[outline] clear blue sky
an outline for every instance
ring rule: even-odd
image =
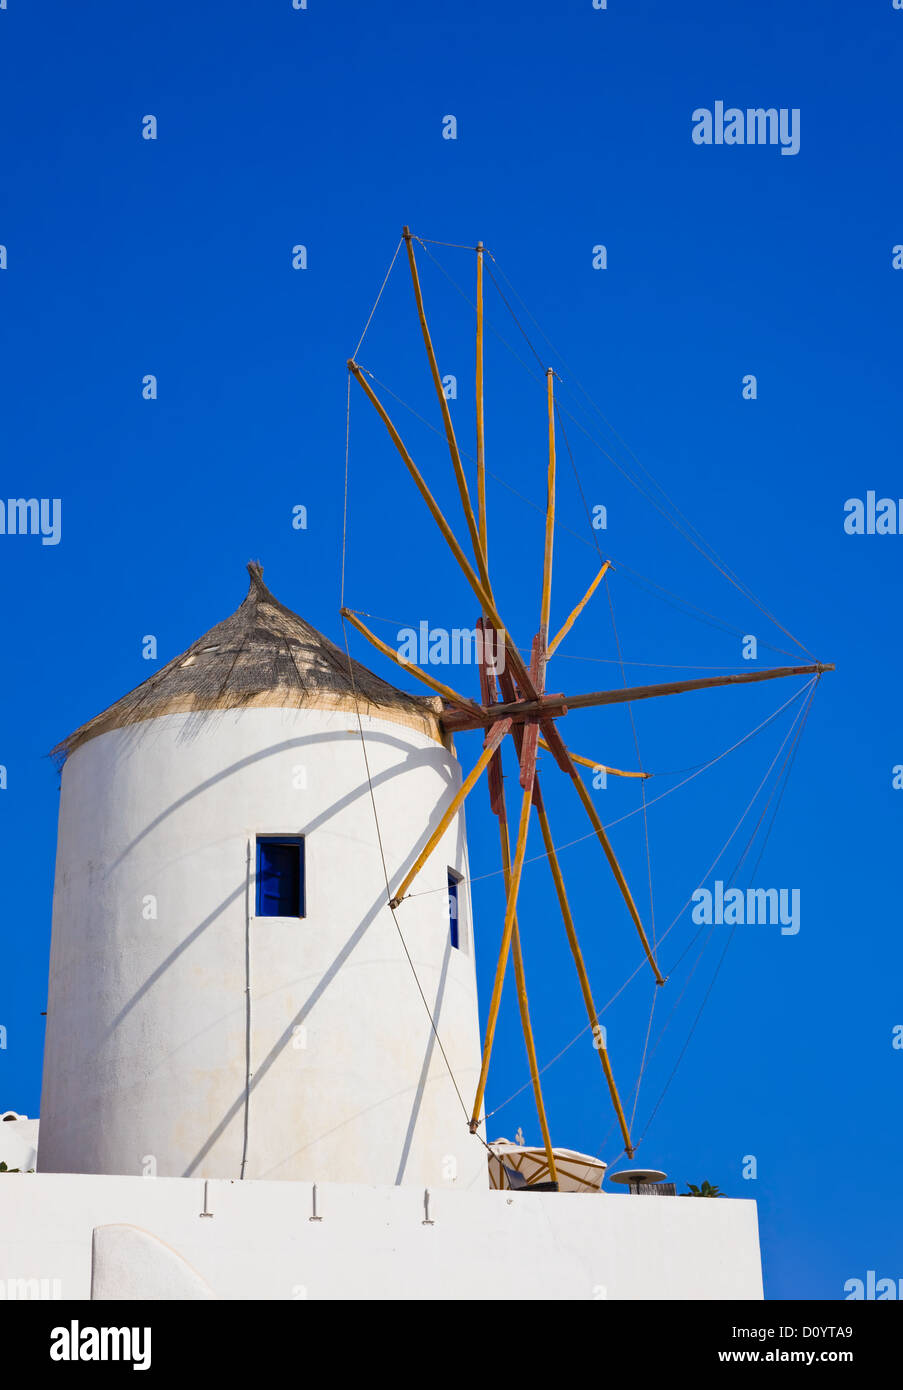
[[[346,369],[404,222],[425,238],[486,246],[607,418],[706,539],[812,653],[839,668],[821,682],[755,883],[801,891],[801,931],[739,926],[689,1046],[640,1146],[638,1161],[758,1201],[768,1296],[838,1298],[848,1277],[903,1276],[902,1073],[898,864],[903,793],[892,790],[892,767],[903,759],[896,634],[903,536],[845,536],[842,504],[869,491],[900,496],[900,274],[890,264],[903,237],[899,85],[903,11],[827,0],[770,0],[751,6],[534,0],[439,5],[291,2],[74,6],[10,2],[0,14],[0,243],[2,495],[62,498],[62,543],[0,536],[4,681],[0,687],[3,930],[0,936],[0,1106],[38,1113],[58,783],[46,752],[64,735],[152,673],[140,640],[152,632],[165,662],[242,601],[247,559],[260,558],[277,595],[338,641]],[[740,636],[759,636],[759,665],[784,664],[796,648],[687,544],[576,426],[568,429],[588,503],[607,505],[612,601],[630,681],[673,679],[665,667],[741,668]],[[475,609],[384,436],[359,399],[352,415],[346,602],[403,623],[470,624]],[[504,614],[525,646],[537,627],[542,516],[503,486],[544,499],[543,390],[490,334],[486,385],[491,561]],[[795,705],[742,749],[649,810],[652,892],[659,935],[698,885],[727,877],[749,832],[741,832],[718,872],[703,876],[785,737]],[[651,798],[740,738],[800,688],[798,680],[650,702],[635,711]],[[583,1027],[580,999],[544,864],[525,871],[524,946],[540,1059],[549,1062]],[[614,994],[639,962],[636,939],[596,844],[586,839],[562,853],[598,1002]],[[695,929],[685,911],[660,951],[672,978],[655,1005],[652,1039],[680,1000],[640,1088],[635,1131],[642,1133],[679,1057],[728,939],[718,926],[688,984]],[[585,1035],[543,1075],[555,1142],[618,1158],[602,1071]],[[403,399],[437,422],[403,265],[398,266],[360,356]],[[716,102],[800,109],[801,152],[788,158],[775,147],[696,147],[690,113]],[[424,285],[443,370],[459,376],[455,421],[473,452],[471,308],[424,254]],[[502,1105],[528,1078],[513,993],[507,991],[488,1099],[490,1136],[540,1138],[529,1090]],[[495,828],[479,795],[468,811],[482,1006],[487,1006],[502,912]],[[601,590],[552,665],[551,690],[593,689],[621,683],[608,605]],[[594,574],[593,538],[564,452],[552,622],[561,620]],[[613,1063],[631,1109],[653,990],[642,972],[606,1014]],[[562,730],[578,752],[635,767],[628,714],[621,709],[568,715]],[[647,921],[650,907],[641,816],[611,832]],[[424,469],[454,511],[441,441],[392,405]],[[577,800],[552,766],[544,775],[558,842],[587,833]],[[593,793],[607,822],[637,808],[636,782]],[[471,292],[472,253],[431,246],[449,276]],[[499,300],[486,298],[491,325],[531,364],[530,352]],[[573,410],[620,465],[637,468],[597,416]],[[649,579],[719,618],[702,623],[649,587]],[[392,679],[391,669],[355,636],[353,652]],[[308,247],[308,270],[291,269],[293,245]],[[144,115],[157,116],[158,140],[140,138]],[[758,400],[741,399],[745,374],[758,377]],[[307,530],[291,529],[293,506],[308,507]],[[146,373],[159,380],[158,400],[141,399]],[[608,270],[591,267],[597,243],[608,247]],[[458,118],[457,141],[440,137],[447,114]],[[477,755],[474,735],[458,740],[465,763]],[[757,1158],[757,1179],[741,1177],[745,1156]],[[472,691],[472,670],[445,673]]]

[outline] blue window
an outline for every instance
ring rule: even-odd
[[[459,949],[459,887],[460,879],[449,868],[448,873],[448,894],[450,925],[450,940],[453,948]]]
[[[257,840],[257,880],[256,915],[260,917],[305,917],[304,837],[260,836]]]

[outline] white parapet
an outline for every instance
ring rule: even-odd
[[[380,1299],[757,1300],[763,1296],[755,1202],[749,1200],[513,1192],[431,1190],[350,1184],[306,1183],[37,1174],[0,1177],[0,1297],[91,1298],[92,1280],[98,1297],[256,1299],[260,1300]]]

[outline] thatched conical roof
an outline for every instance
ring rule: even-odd
[[[442,701],[405,694],[356,661],[350,661],[342,650],[274,597],[263,582],[261,565],[249,563],[250,591],[239,608],[131,692],[75,731],[52,752],[62,760],[87,740],[113,729],[173,713],[233,709],[251,706],[304,707],[324,710],[355,709],[413,727],[441,740],[438,719]]]

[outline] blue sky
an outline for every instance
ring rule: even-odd
[[[62,499],[62,543],[0,536],[4,678],[0,691],[3,930],[0,940],[0,1106],[38,1113],[58,780],[46,753],[64,735],[151,674],[140,641],[153,632],[164,662],[237,606],[246,591],[245,561],[258,557],[277,596],[339,641],[346,368],[405,222],[424,239],[487,246],[569,368],[521,316],[544,361],[560,369],[569,440],[587,501],[609,509],[599,545],[616,562],[610,589],[630,683],[678,678],[677,667],[743,668],[741,636],[759,637],[759,665],[787,664],[799,650],[693,548],[625,477],[642,463],[716,551],[817,659],[838,663],[817,692],[754,883],[801,891],[801,931],[739,926],[682,1058],[730,931],[717,926],[693,975],[695,927],[680,909],[697,886],[727,877],[765,803],[763,795],[718,870],[703,877],[791,728],[794,704],[742,748],[649,809],[653,909],[670,982],[656,1002],[651,1039],[678,1004],[644,1075],[635,1114],[639,1162],[758,1201],[768,1296],[839,1298],[849,1277],[901,1276],[901,1070],[897,862],[903,794],[892,790],[892,768],[903,760],[896,633],[903,537],[845,535],[843,502],[868,492],[900,497],[900,274],[891,253],[903,240],[898,83],[903,14],[882,3],[718,3],[504,4],[324,3],[32,6],[12,0],[0,14],[0,238],[2,495]],[[393,622],[373,624],[387,641],[401,624],[470,625],[475,607],[376,420],[353,400],[345,601]],[[505,620],[527,647],[538,623],[545,438],[543,389],[507,348],[537,366],[502,301],[487,287],[487,441],[491,566]],[[749,732],[803,686],[790,681],[648,702],[634,711],[651,800]],[[549,1063],[583,1028],[580,1000],[544,863],[527,866],[524,948],[540,1061]],[[607,1000],[639,964],[636,940],[596,844],[586,838],[562,854],[598,1001]],[[472,295],[473,252],[431,245],[420,266],[442,369],[459,377],[454,416],[463,446],[473,454],[473,312],[446,275]],[[618,1159],[600,1065],[585,1035],[542,1075],[555,1142]],[[359,359],[419,413],[438,423],[404,265],[398,262]],[[513,991],[506,993],[488,1096],[490,1135],[538,1137],[528,1080]],[[694,145],[690,113],[716,103],[800,109],[800,148]],[[608,604],[601,590],[555,658],[549,688],[586,691],[622,683]],[[495,826],[479,793],[468,810],[482,1008],[487,1006],[502,913]],[[563,450],[552,621],[561,621],[594,574],[595,550],[574,475]],[[614,1067],[631,1108],[653,994],[642,971],[605,1015]],[[629,716],[623,708],[570,714],[561,729],[576,751],[635,767]],[[393,413],[463,537],[441,440],[394,401]],[[647,921],[650,907],[642,817],[634,814],[611,832]],[[551,765],[543,777],[557,841],[578,840],[589,829],[575,797]],[[636,782],[593,792],[606,823],[637,810]],[[392,669],[353,636],[353,653],[392,679]],[[628,447],[579,399],[578,380]],[[769,818],[736,881],[746,887]],[[140,138],[144,115],[157,116],[158,139]],[[308,269],[292,270],[294,245],[307,246]],[[479,747],[473,734],[458,740],[466,764]],[[147,373],[158,377],[158,399],[141,398]],[[596,244],[607,246],[608,269],[592,269]],[[743,400],[741,379],[752,373],[759,396]],[[473,671],[444,673],[471,693]],[[441,138],[447,114],[457,117],[457,140]],[[307,529],[291,529],[296,505],[307,507]]]

